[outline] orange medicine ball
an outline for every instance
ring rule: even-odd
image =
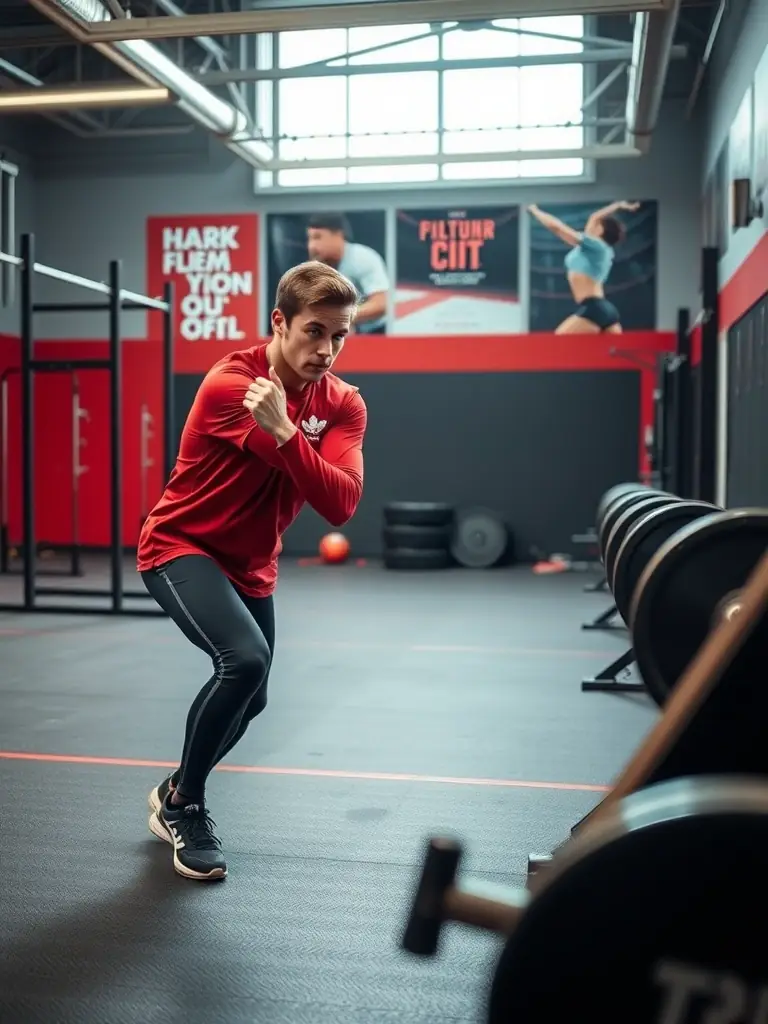
[[[324,562],[330,564],[335,564],[345,562],[350,553],[350,544],[346,537],[341,533],[335,532],[326,535],[320,542],[319,551]]]

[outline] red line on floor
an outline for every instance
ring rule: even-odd
[[[403,773],[363,772],[323,769],[311,769],[258,766],[220,765],[214,770],[238,774],[249,774],[374,781],[424,783],[471,786],[585,792],[608,792],[609,786],[593,784],[444,776]],[[150,768],[163,770],[177,768],[177,762],[138,759],[0,751],[0,760],[85,765],[104,767]]]

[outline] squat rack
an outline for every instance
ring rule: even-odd
[[[21,237],[20,257],[0,251],[0,266],[16,267],[20,274],[22,460],[23,554],[23,605],[0,603],[0,612],[25,612],[98,615],[103,614],[162,617],[165,613],[155,608],[125,608],[125,598],[149,598],[145,591],[124,592],[123,521],[121,496],[122,476],[122,388],[121,315],[123,310],[157,310],[163,313],[163,406],[165,422],[163,457],[166,480],[175,463],[173,383],[173,285],[166,282],[162,301],[121,288],[122,265],[120,260],[109,261],[109,283],[98,282],[35,262],[35,241],[33,233]],[[37,558],[35,530],[34,447],[34,373],[39,372],[71,372],[96,369],[109,371],[110,385],[110,588],[105,590],[45,587],[37,587]],[[34,358],[34,313],[107,311],[109,323],[109,350],[107,359],[39,360]],[[108,300],[95,302],[34,303],[35,274],[98,293]],[[37,604],[37,595],[110,598],[109,608],[79,604],[47,606]]]

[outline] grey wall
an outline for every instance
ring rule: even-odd
[[[702,185],[713,168],[726,141],[740,104],[753,79],[756,68],[768,45],[768,4],[763,0],[741,0],[730,5],[719,31],[709,68],[704,100],[705,110],[703,137]],[[750,225],[731,234],[721,264],[721,280],[727,280],[748,254],[768,227],[768,217],[754,221]]]
[[[9,162],[19,166],[20,172],[16,182],[16,235],[35,230],[35,181],[32,164],[22,151],[23,137],[19,123],[13,118],[0,119],[0,154]],[[6,307],[0,306],[0,334],[19,335],[18,287],[15,301]]]
[[[192,135],[170,140],[162,157],[141,156],[124,145],[111,162],[102,143],[72,141],[69,158],[63,159],[58,148],[46,158],[45,149],[39,150],[40,177],[36,197],[39,259],[68,270],[101,279],[106,275],[109,259],[119,257],[124,261],[126,287],[142,290],[145,285],[145,218],[151,214],[306,210],[307,192],[256,198],[251,171],[243,162],[230,160],[225,148]],[[700,178],[700,141],[697,124],[685,120],[682,105],[675,101],[666,104],[651,154],[643,159],[602,162],[593,184],[563,186],[544,184],[535,191],[527,187],[448,192],[424,189],[383,193],[351,194],[343,198],[347,209],[379,208],[388,204],[427,205],[431,203],[460,203],[481,196],[495,202],[526,203],[572,200],[600,202],[610,198],[634,197],[658,200],[660,207],[658,327],[673,329],[678,306],[698,304],[699,205],[697,184]],[[46,326],[45,337],[102,338],[106,330],[100,319],[69,314]],[[72,296],[53,282],[41,284],[40,297],[52,302]],[[145,334],[144,317],[138,313],[126,321],[126,336],[139,337]],[[338,198],[322,199],[329,207],[338,204]],[[89,158],[84,146],[100,147]]]

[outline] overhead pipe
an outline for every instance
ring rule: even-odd
[[[727,7],[727,0],[720,0],[719,6],[712,23],[704,51],[698,63],[693,83],[686,107],[686,117],[690,118],[695,107],[703,82],[704,78]]]
[[[142,39],[131,39],[112,43],[93,44],[100,52],[144,83],[159,84],[170,90],[176,97],[178,107],[205,129],[215,135],[236,155],[254,167],[262,169],[268,166],[273,157],[272,148],[266,141],[252,138],[250,127],[245,114],[217,96],[193,78],[153,44]],[[112,21],[111,16],[99,0],[30,0],[35,7],[73,35],[80,43],[89,44],[87,26]]]
[[[667,9],[658,11],[644,11],[636,13],[632,46],[632,58],[628,74],[628,89],[626,105],[627,135],[626,144],[647,154],[658,121],[682,0],[675,0]]]

